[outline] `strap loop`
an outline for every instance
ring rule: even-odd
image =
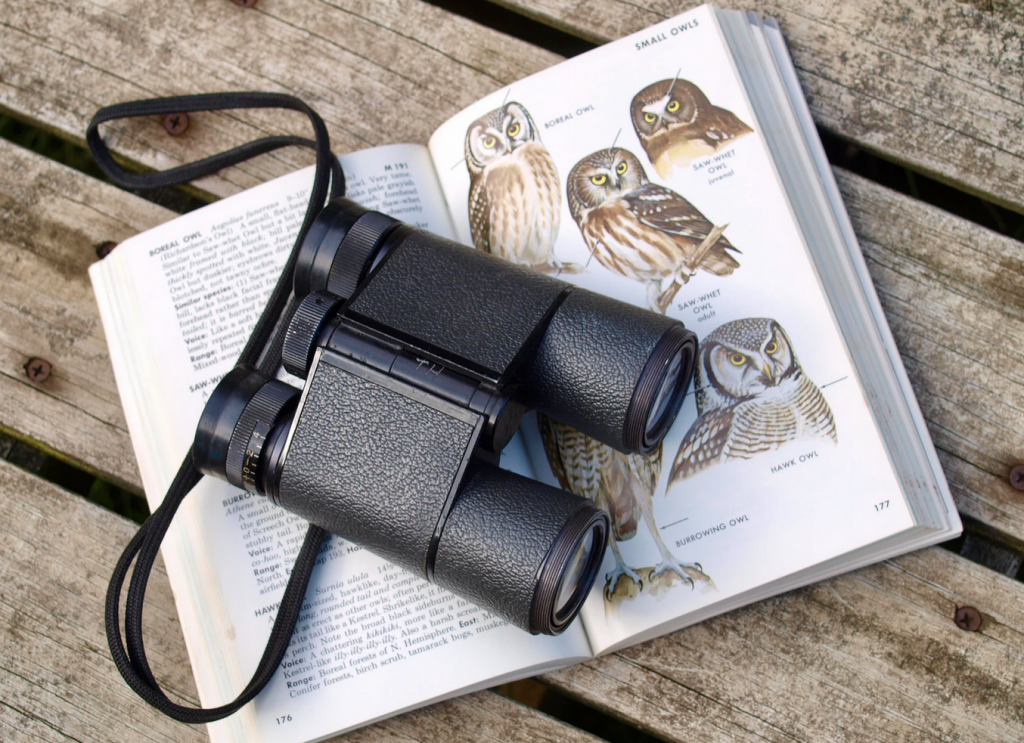
[[[301,100],[286,94],[243,92],[174,97],[127,102],[98,110],[87,130],[86,139],[94,159],[115,184],[127,189],[149,189],[170,186],[201,178],[250,158],[288,146],[308,146],[316,151],[315,177],[305,217],[288,260],[270,298],[237,362],[255,365],[263,372],[273,374],[280,365],[284,333],[298,300],[291,297],[293,276],[299,249],[312,223],[326,201],[344,194],[345,183],[340,164],[330,151],[329,135],[321,117]],[[264,653],[250,682],[234,701],[215,708],[196,708],[179,705],[168,698],[155,679],[146,658],[142,634],[142,617],[146,586],[161,543],[181,503],[202,477],[190,454],[186,456],[163,501],[128,544],[116,565],[106,596],[105,618],[107,641],[115,664],[128,685],[148,703],[175,720],[194,724],[211,722],[228,716],[253,699],[271,679],[284,656],[298,618],[316,558],[328,532],[310,524],[288,582]],[[192,163],[152,173],[131,173],[117,164],[99,133],[100,124],[119,119],[205,111],[277,107],[302,112],[310,119],[316,140],[292,136],[268,136]],[[131,575],[126,602],[124,639],[120,627],[120,595],[129,571]]]

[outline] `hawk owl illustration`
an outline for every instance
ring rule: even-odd
[[[668,188],[650,182],[638,158],[626,149],[611,148],[592,153],[578,162],[570,172],[566,188],[571,213],[593,255],[601,265],[623,276],[646,283],[649,309],[664,313],[681,285],[685,284],[700,269],[719,276],[728,276],[740,265],[730,251],[740,252],[721,234],[725,227],[715,227],[690,201]]]
[[[538,421],[548,461],[562,488],[587,498],[609,513],[612,527],[609,543],[616,562],[615,568],[606,576],[605,597],[609,602],[623,577],[638,589],[643,589],[644,580],[639,572],[625,563],[617,543],[635,537],[641,518],[645,522],[660,553],[661,560],[652,570],[644,569],[645,577],[653,583],[670,571],[692,587],[695,579],[709,581],[699,563],[683,563],[674,557],[662,539],[653,513],[653,497],[662,467],[662,447],[646,457],[636,454],[624,454],[539,412]]]
[[[700,88],[691,82],[677,77],[673,80],[661,80],[641,90],[633,99],[630,110],[632,123],[644,149],[661,178],[668,178],[676,167],[686,167],[694,158],[713,153],[733,140],[754,131],[729,110],[712,105]]]
[[[558,261],[554,252],[561,214],[561,197],[558,173],[552,157],[541,141],[533,120],[526,108],[517,102],[511,101],[477,119],[468,128],[465,140],[465,159],[470,174],[469,221],[475,247],[518,264],[523,264],[545,272],[574,272],[578,267]]]
[[[788,441],[806,438],[823,438],[839,442],[832,412],[823,394],[802,369],[790,339],[778,321],[767,318],[749,318],[726,323],[718,327],[701,342],[695,379],[698,417],[685,436],[674,461],[670,475],[670,486],[716,464],[737,458],[749,459],[761,453],[778,448]]]

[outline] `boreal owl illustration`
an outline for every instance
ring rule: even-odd
[[[662,540],[653,512],[653,497],[662,467],[662,447],[646,457],[638,454],[624,454],[539,412],[538,421],[548,461],[562,488],[587,498],[609,513],[612,526],[609,544],[616,560],[616,567],[606,575],[605,598],[610,601],[613,594],[629,594],[618,586],[620,579],[625,578],[639,591],[644,585],[644,577],[653,582],[669,570],[693,588],[694,579],[709,581],[698,563],[683,563],[674,557]],[[617,543],[631,539],[636,535],[641,517],[646,524],[660,553],[661,561],[652,569],[642,569],[645,576],[626,564]]]
[[[673,464],[670,476],[670,486],[715,464],[738,458],[749,459],[761,453],[778,448],[788,441],[805,438],[825,438],[837,443],[837,432],[832,412],[823,394],[802,369],[788,335],[777,321],[767,318],[747,318],[723,324],[701,341],[695,380],[698,417],[685,436]]]
[[[752,132],[751,128],[729,110],[712,105],[699,87],[687,80],[662,80],[646,87],[635,96],[631,104],[631,119],[635,130],[649,159],[662,178],[668,178],[675,167],[685,167],[696,157],[713,153],[736,138]]]
[[[703,214],[686,199],[670,189],[650,182],[638,158],[626,149],[613,148],[595,152],[579,161],[572,169],[567,180],[567,195],[571,212],[593,256],[606,268],[627,277],[647,283],[647,298],[650,309],[664,313],[678,289],[699,269],[721,276],[728,276],[740,265],[730,251],[739,252]]]
[[[473,241],[477,249],[494,254],[512,262],[526,265],[545,272],[573,271],[578,267],[558,262],[553,249],[560,224],[561,204],[559,177],[553,159],[541,142],[534,121],[525,107],[513,100],[475,120],[467,130],[465,145],[466,163],[470,174],[469,219]]]

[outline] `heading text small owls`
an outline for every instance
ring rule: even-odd
[[[641,90],[633,99],[630,110],[633,126],[649,159],[662,178],[668,178],[676,167],[685,167],[696,157],[712,153],[733,140],[754,131],[729,110],[712,105],[699,87],[687,80],[677,78],[673,80],[661,80]]]
[[[526,265],[545,272],[574,271],[577,267],[557,261],[554,250],[561,217],[561,197],[558,173],[553,158],[541,142],[535,123],[525,107],[513,101],[480,117],[468,127],[465,142],[465,154],[471,182],[469,194],[469,218],[474,247],[515,263]]]

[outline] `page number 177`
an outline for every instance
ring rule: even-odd
[[[878,512],[886,509],[889,507],[890,501],[886,500],[881,502],[874,505],[875,511]]]

